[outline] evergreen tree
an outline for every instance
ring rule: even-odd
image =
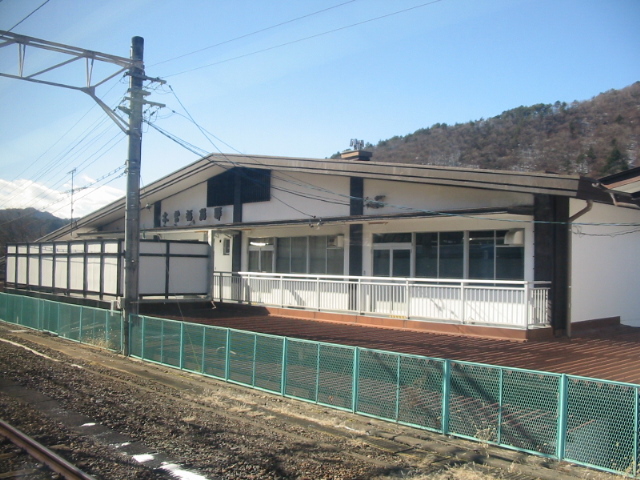
[[[616,138],[611,141],[612,146],[612,150],[607,157],[606,162],[603,168],[602,173],[603,176],[610,175],[629,169],[629,164],[624,155],[618,146]]]

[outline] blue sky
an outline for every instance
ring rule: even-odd
[[[441,122],[452,124],[492,117],[516,106],[588,99],[611,88],[622,88],[640,80],[640,0],[334,0],[279,1],[275,0],[49,0],[11,32],[97,51],[127,57],[132,36],[144,36],[146,75],[166,79],[165,87],[149,86],[149,100],[166,104],[166,108],[151,113],[150,121],[205,151],[322,158],[349,147],[351,137],[373,143]],[[125,183],[120,175],[127,155],[127,139],[86,94],[0,77],[0,208],[35,206],[69,218],[71,170],[75,168],[74,188],[91,186],[75,193],[74,216],[83,215],[122,195]],[[199,158],[148,127],[143,136],[142,185],[149,183]],[[6,31],[43,4],[45,0],[0,0],[0,29]],[[126,95],[127,83],[118,76],[96,92],[112,108]],[[17,72],[17,47],[0,47],[0,73]],[[79,83],[85,78],[82,68],[69,68],[55,73],[57,80]],[[43,52],[27,49],[26,67],[32,71],[49,61]],[[201,127],[216,136],[208,139],[187,118],[190,114]]]

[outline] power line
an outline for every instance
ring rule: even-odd
[[[46,4],[51,0],[45,0],[43,3],[25,17],[13,26],[7,30],[9,31],[9,32],[22,23]]]
[[[490,218],[483,215],[475,215],[450,212],[446,212],[436,211],[378,201],[376,203],[380,205],[407,211],[411,213],[418,213],[431,215],[435,217],[448,217],[511,223],[540,225],[541,224],[556,225],[579,226],[622,227],[640,227],[640,223],[623,223],[568,222],[556,221],[549,221],[518,219]],[[148,124],[153,128],[193,153],[202,157],[208,157],[210,153],[205,150],[195,146],[164,130],[154,124]],[[336,196],[361,201],[367,200],[361,197],[356,197],[324,189],[324,193],[329,193]],[[312,218],[317,218],[317,216],[303,212],[277,198],[275,199],[279,201],[299,212],[304,214]],[[228,158],[224,153],[220,152],[221,155],[234,166],[239,166],[239,164]],[[305,195],[291,190],[281,189],[281,191],[285,191],[292,194],[305,197]],[[208,161],[224,169],[228,168],[208,158]],[[294,183],[285,179],[280,178],[283,182]],[[311,185],[297,185],[309,188]],[[244,155],[247,159],[252,157]],[[306,198],[312,198],[307,195]],[[330,201],[330,199],[324,199]]]
[[[97,107],[97,103],[93,103],[93,104],[72,126],[68,129],[48,148],[33,161],[27,165],[24,169],[13,177],[12,181],[17,179],[37,163],[43,157],[48,153],[69,134],[72,132],[75,127],[83,121],[85,117],[93,111]],[[116,83],[108,90],[104,94],[105,96],[109,94],[121,81]],[[93,125],[89,125],[85,131],[90,130],[94,130],[98,127],[93,127]],[[78,142],[77,138],[76,140],[72,140],[72,142]]]
[[[70,203],[67,203],[65,198],[61,198],[43,207],[43,211],[50,211],[50,213],[54,213],[67,207]],[[76,192],[84,190],[96,185],[99,181],[103,180],[116,173],[122,170],[125,166],[124,165],[101,177],[90,185],[91,186],[81,187],[75,190]],[[85,197],[90,194],[94,193],[99,189],[125,175],[124,172],[83,195],[76,197],[75,202]],[[0,224],[1,227],[21,219],[29,218],[37,214],[40,210],[33,207],[36,212],[25,214]],[[49,210],[57,204],[62,202],[66,202],[59,207],[53,210]],[[65,192],[55,192],[58,194],[68,196],[70,190]]]
[[[62,151],[30,176],[29,180],[36,182],[55,169],[59,172],[54,178],[58,175],[60,179],[55,183],[50,180],[51,188],[55,188],[66,180],[61,172],[80,156],[84,154],[88,149],[92,147],[114,127],[113,123],[108,123],[108,118],[104,116],[100,116],[86,127],[72,142],[66,149]],[[85,160],[75,167],[79,169],[79,172],[83,171],[109,151],[118,143],[123,140],[120,129],[116,134],[104,143],[93,153],[85,158]],[[9,196],[14,196],[28,188],[28,183],[21,188],[17,184],[9,194]],[[76,126],[92,111],[92,107],[62,136],[64,137]],[[34,161],[22,173],[35,164],[60,141],[58,140],[43,154]],[[95,159],[82,168],[81,167],[94,156],[104,149],[108,149]],[[5,200],[0,206],[5,206],[9,200]],[[99,129],[107,124],[106,128]],[[112,142],[120,137],[115,143]],[[107,93],[108,93],[114,88],[112,87]]]
[[[431,0],[431,1],[418,5],[389,13],[358,22],[348,25],[294,40],[248,53],[240,55],[216,62],[175,73],[163,76],[163,78],[167,78],[180,75],[225,63],[235,60],[255,55],[298,43],[308,40],[324,36],[344,30],[362,25],[400,14],[441,2],[442,0]]]
[[[340,7],[358,0],[350,0],[345,2],[314,12],[273,25],[224,41],[187,53],[158,62],[149,66],[152,67],[173,61],[223,45],[245,38],[288,24]]]

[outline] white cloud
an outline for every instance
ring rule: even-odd
[[[60,191],[50,188],[45,185],[29,180],[22,179],[11,181],[0,179],[0,208],[4,209],[11,208],[25,208],[32,207],[42,211],[47,211],[61,218],[69,218],[71,214],[71,196],[68,190]],[[124,196],[124,192],[117,188],[107,185],[91,187],[75,192],[73,200],[74,204],[73,218],[80,218]]]

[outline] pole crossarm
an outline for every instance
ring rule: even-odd
[[[129,123],[120,117],[101,100],[95,93],[96,88],[122,73],[129,74],[134,68],[136,72],[144,72],[144,66],[142,60],[123,57],[94,51],[0,30],[0,48],[16,45],[18,49],[18,56],[17,73],[10,73],[0,72],[0,77],[15,79],[41,84],[80,91],[89,95],[105,112],[125,134],[129,134]],[[54,61],[48,66],[33,73],[26,74],[25,71],[27,47],[70,56],[63,61]],[[86,77],[81,84],[62,83],[58,81],[47,80],[43,75],[84,59]],[[93,81],[93,73],[95,62],[101,62],[113,65],[117,68],[115,72],[98,81]]]
[[[86,87],[95,87],[104,81],[95,85],[91,85],[91,75],[94,62],[96,61],[113,64],[120,67],[119,72],[133,68],[143,68],[142,61],[94,51],[72,46],[66,45],[32,37],[21,35],[6,31],[0,29],[0,48],[6,47],[12,45],[18,45],[18,55],[19,59],[18,69],[20,73],[19,77],[26,79],[34,77],[70,63],[82,58],[86,59],[87,67],[87,82]],[[27,47],[32,47],[38,49],[51,51],[71,56],[72,58],[25,77],[23,74]]]

